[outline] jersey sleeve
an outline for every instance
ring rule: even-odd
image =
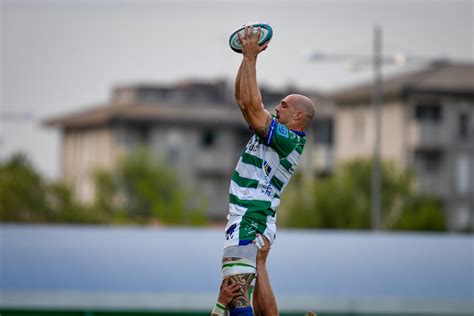
[[[295,133],[287,128],[286,126],[277,122],[275,118],[273,118],[269,128],[267,136],[264,141],[264,144],[274,149],[279,155],[283,156],[287,156],[295,149],[299,142],[298,140],[299,136]]]

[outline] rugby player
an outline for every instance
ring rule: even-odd
[[[229,193],[229,212],[226,226],[222,265],[223,279],[230,278],[232,284],[240,284],[239,293],[228,305],[230,316],[253,315],[251,294],[256,273],[257,246],[253,243],[257,233],[262,234],[272,245],[276,237],[276,210],[280,203],[280,196],[287,185],[301,156],[306,140],[304,130],[314,115],[314,105],[308,97],[296,94],[287,95],[276,108],[276,116],[273,116],[265,109],[257,82],[256,73],[257,56],[268,47],[268,43],[258,46],[259,35],[254,35],[253,28],[247,25],[244,36],[239,35],[242,45],[243,59],[237,74],[235,85],[235,95],[236,101],[246,121],[255,133],[246,146],[232,175]]]

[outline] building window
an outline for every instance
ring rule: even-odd
[[[212,130],[206,130],[202,132],[201,137],[201,144],[204,148],[208,148],[213,146],[215,142],[216,138],[215,132]]]
[[[415,119],[422,122],[440,122],[442,119],[442,109],[439,103],[422,103],[417,105],[416,104],[414,116],[415,114]]]
[[[184,143],[183,136],[181,132],[176,130],[171,130],[166,137],[166,157],[169,164],[174,165],[174,166],[179,165],[181,157],[181,152],[184,147]]]
[[[353,128],[353,138],[355,142],[361,143],[364,141],[365,135],[365,118],[363,114],[359,113],[358,113],[354,115]]]
[[[145,145],[145,146],[149,143],[150,135],[150,128],[147,126],[141,126],[136,129],[137,133],[138,141],[140,145]]]
[[[467,140],[469,137],[469,117],[467,113],[460,113],[458,117],[458,135],[461,140]]]
[[[437,151],[423,151],[415,151],[415,164],[420,171],[424,173],[434,174],[438,173],[441,169],[442,160],[442,156],[441,152]]]
[[[468,206],[462,204],[457,207],[455,218],[455,224],[457,229],[464,229],[468,227],[469,225],[471,215],[470,214],[471,212]]]
[[[314,125],[314,142],[317,144],[332,145],[333,143],[333,123],[332,119],[326,118],[322,118],[320,119],[316,119],[316,121]]]
[[[462,195],[467,194],[469,190],[470,186],[470,164],[469,157],[466,155],[461,155],[457,157],[456,166],[456,188],[458,193]]]

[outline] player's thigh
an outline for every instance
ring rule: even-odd
[[[241,307],[251,306],[249,291],[252,285],[252,281],[254,280],[256,274],[246,273],[244,274],[239,274],[233,275],[229,277],[231,282],[232,283],[236,283],[240,285],[239,295],[235,297],[229,305],[230,309]]]

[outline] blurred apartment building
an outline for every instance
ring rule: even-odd
[[[73,185],[76,194],[82,201],[89,202],[94,198],[93,174],[98,168],[111,169],[120,157],[143,146],[167,162],[169,166],[178,170],[183,182],[195,188],[200,194],[208,197],[209,207],[208,215],[210,219],[223,220],[227,213],[229,180],[242,151],[252,134],[235,103],[232,90],[225,81],[210,82],[198,81],[187,81],[169,86],[141,84],[117,86],[113,91],[109,102],[78,113],[74,113],[47,120],[46,125],[60,128],[62,132],[62,176],[64,181]],[[318,133],[325,136],[324,140],[320,135],[316,141],[322,142],[321,150],[313,150],[315,164],[319,162],[319,170],[329,171],[333,159],[328,150],[331,139],[331,130]],[[286,95],[286,91],[274,91],[262,87],[262,97],[267,105],[276,105]],[[320,117],[315,124],[318,129],[331,129],[330,118]]]
[[[166,159],[170,165],[179,170],[185,182],[195,186],[200,193],[209,197],[210,206],[208,215],[212,219],[223,219],[227,210],[229,179],[241,152],[251,133],[233,99],[233,89],[225,82],[188,81],[169,86],[149,85],[141,84],[115,87],[109,103],[85,111],[47,120],[46,125],[62,128],[62,174],[65,181],[74,185],[77,196],[84,201],[92,201],[94,190],[90,175],[98,168],[111,168],[119,157],[141,146],[146,146],[154,153]],[[450,230],[462,230],[474,224],[474,64],[439,64],[422,70],[384,79],[383,88],[383,103],[381,107],[381,158],[393,161],[402,167],[410,167],[416,172],[418,188],[422,191],[436,195],[443,200]],[[313,93],[305,93],[318,101],[317,118],[307,132],[308,140],[299,168],[303,175],[328,174],[337,163],[345,160],[372,156],[374,136],[374,118],[372,106],[372,84],[368,83],[324,96]],[[299,93],[293,89],[274,91],[262,87],[262,97],[267,106],[274,107],[288,93]]]
[[[383,159],[390,160],[403,167],[409,167],[416,173],[417,185],[420,190],[442,198],[447,215],[449,230],[462,230],[474,226],[474,63],[454,64],[445,63],[432,65],[425,69],[385,79],[383,83],[383,103],[381,107],[381,155]],[[334,114],[335,138],[335,154],[336,162],[361,156],[369,156],[373,153],[374,133],[374,112],[372,106],[372,82],[358,86],[341,90],[331,95],[330,99],[338,106]]]

